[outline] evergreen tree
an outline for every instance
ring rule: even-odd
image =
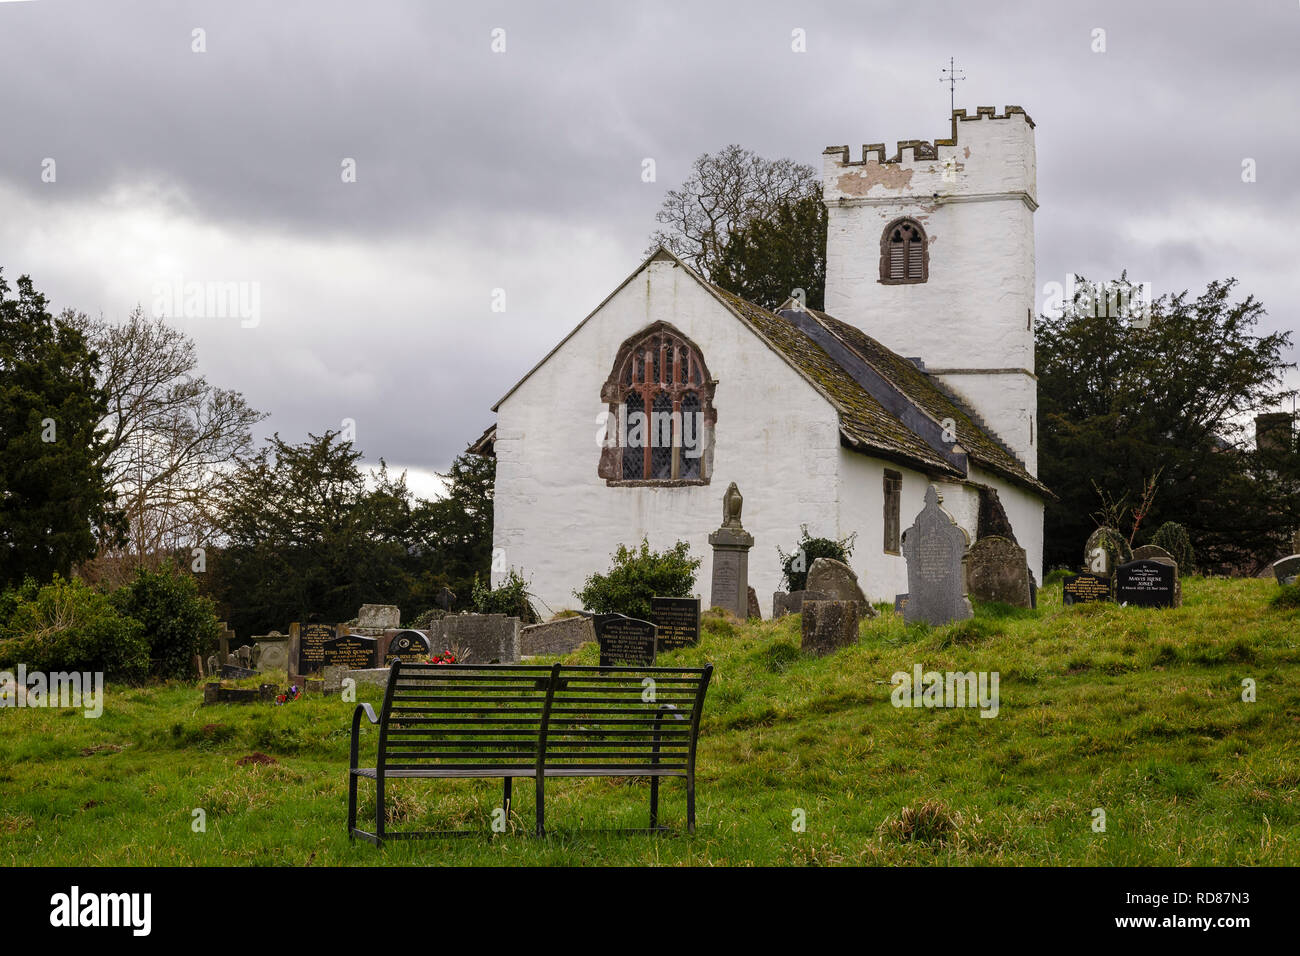
[[[67,575],[73,565],[94,555],[99,534],[117,536],[122,526],[100,461],[103,436],[97,429],[107,410],[104,395],[95,385],[99,359],[88,346],[83,332],[48,312],[46,298],[35,290],[27,275],[16,280],[16,297],[9,297],[10,287],[0,274],[0,585],[20,581],[26,574],[41,582],[57,573]]]

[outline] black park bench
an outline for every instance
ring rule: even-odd
[[[380,715],[367,703],[358,704],[353,714],[349,774],[348,834],[381,845],[384,840],[466,835],[479,831],[391,832],[385,828],[385,783],[396,778],[503,778],[505,816],[509,818],[513,779],[533,778],[536,792],[536,835],[545,834],[545,780],[554,777],[648,777],[650,781],[650,831],[658,831],[659,779],[675,776],[686,780],[687,830],[694,833],[696,751],[702,708],[713,665],[701,668],[611,667],[564,665],[440,665],[393,662]],[[376,801],[374,833],[357,828],[357,790],[360,777],[375,780]],[[379,727],[375,766],[357,766],[361,715]]]

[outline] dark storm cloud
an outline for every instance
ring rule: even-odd
[[[1036,120],[1041,209],[1036,218],[1039,286],[1076,271],[1098,278],[1124,270],[1164,292],[1235,273],[1268,304],[1274,326],[1295,326],[1296,111],[1300,9],[1284,3],[867,4],[863,3],[444,4],[384,2],[0,2],[0,185],[11,202],[0,224],[0,262],[10,275],[30,271],[55,302],[113,316],[150,297],[151,283],[174,266],[198,278],[245,277],[261,283],[266,318],[255,331],[208,323],[190,326],[210,379],[245,391],[289,439],[354,418],[366,456],[423,468],[442,467],[492,419],[487,408],[638,263],[664,190],[680,182],[695,156],[732,142],[820,167],[823,146],[947,135],[947,94],[937,75],[951,53],[969,77],[957,86],[957,106],[1022,104]],[[58,185],[40,182],[43,158],[58,159]],[[509,292],[505,315],[488,311],[492,288]],[[658,183],[640,182],[642,158],[656,159]],[[808,53],[791,53],[790,31],[807,30]],[[340,161],[357,160],[357,183],[341,183]],[[506,29],[506,54],[491,53],[491,29]],[[1244,158],[1258,162],[1258,182],[1240,181]],[[192,29],[205,30],[207,53],[191,53]],[[1095,28],[1106,30],[1106,53],[1092,52]]]

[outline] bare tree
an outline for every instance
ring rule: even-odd
[[[223,481],[233,468],[253,455],[252,427],[266,416],[249,406],[239,392],[214,387],[199,372],[194,342],[161,319],[149,319],[138,305],[123,324],[113,324],[67,311],[64,317],[82,328],[101,359],[100,386],[107,394],[109,413],[100,424],[106,435],[102,462],[126,519],[127,540],[124,548],[102,547],[100,558],[125,567],[156,566],[167,555],[206,544],[215,526],[215,498]]]
[[[771,216],[781,204],[811,195],[820,195],[820,180],[814,168],[789,159],[769,160],[733,143],[714,154],[702,154],[694,162],[691,173],[680,189],[669,190],[655,220],[668,228],[655,231],[651,247],[663,244],[707,277],[713,277],[730,234],[748,225],[753,219]]]

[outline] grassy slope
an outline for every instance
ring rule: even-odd
[[[663,864],[1002,863],[1031,864],[1295,864],[1300,862],[1300,660],[1296,645],[1300,611],[1270,609],[1271,581],[1185,581],[1185,607],[1161,612],[1096,605],[1065,610],[1054,587],[1036,613],[982,607],[974,622],[940,629],[906,628],[892,614],[863,624],[860,645],[819,661],[798,655],[797,618],[746,626],[710,620],[701,647],[672,654],[663,663],[717,664],[705,711],[699,774],[700,830],[694,838],[610,835],[579,828],[645,826],[647,791],[644,781],[560,780],[548,784],[548,821],[554,832],[541,842],[524,836],[532,817],[532,792],[523,781],[515,794],[515,836],[391,844],[381,851],[345,837],[345,771],[351,706],[337,699],[307,699],[288,706],[200,707],[198,687],[112,688],[100,720],[53,710],[0,710],[0,863],[11,864]],[[995,670],[1001,674],[1001,713],[983,720],[976,710],[896,709],[890,705],[890,675],[920,662],[928,670]],[[415,825],[487,827],[500,792],[496,781],[397,781],[394,829]],[[675,781],[666,784],[661,813],[674,826],[684,817],[683,788]],[[252,750],[275,756],[274,766],[236,766]],[[192,809],[206,809],[207,833],[191,832]],[[1241,702],[1241,681],[1257,681],[1258,702]],[[1091,810],[1106,809],[1107,833],[1093,833]],[[791,831],[794,809],[806,813],[807,832]],[[378,689],[362,688],[361,699],[379,700]],[[591,647],[572,659],[594,664]]]

